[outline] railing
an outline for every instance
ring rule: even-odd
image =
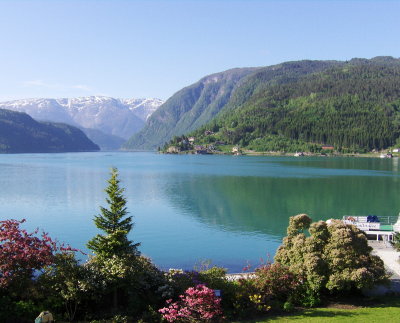
[[[399,216],[377,216],[378,221],[379,220],[378,224],[379,223],[383,225],[391,225],[395,224],[398,220]],[[367,216],[365,216],[345,215],[344,217],[343,215],[343,220],[349,220],[355,222],[363,223],[368,222],[367,220]]]

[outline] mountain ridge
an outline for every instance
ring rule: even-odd
[[[161,146],[173,136],[193,130],[212,119],[221,109],[229,99],[232,92],[238,85],[243,78],[258,68],[235,68],[226,71],[209,75],[202,78],[197,82],[182,89],[169,98],[155,113],[151,115],[145,126],[141,131],[134,135],[123,145],[123,149],[136,149],[140,150],[155,149]]]
[[[268,74],[267,70],[259,71],[248,77],[246,81],[233,97],[247,87],[253,89],[244,99],[230,109],[226,109],[209,123],[179,138],[174,138],[171,143],[180,149],[188,150],[187,136],[197,137],[193,144],[200,145],[207,145],[215,143],[223,143],[257,151],[320,151],[322,146],[326,144],[341,152],[366,152],[374,149],[378,151],[400,143],[400,59],[385,56],[368,59],[355,58],[346,62],[330,61],[326,66],[320,65],[319,70],[310,71],[310,64],[324,64],[324,61],[301,61],[285,63],[278,68],[290,67],[290,71],[285,71],[278,77],[271,78],[272,82],[267,82],[261,77],[264,72]],[[310,72],[304,73],[300,71],[304,68]]]
[[[35,119],[40,121],[61,122],[76,126],[80,128],[96,142],[101,143],[102,148],[110,148],[115,149],[119,148],[120,144],[143,127],[148,118],[164,101],[155,98],[135,99],[118,99],[102,96],[88,96],[90,97],[66,98],[53,99],[51,98],[46,98],[24,99],[0,102],[0,108],[27,113]]]
[[[3,109],[0,109],[0,153],[42,153],[65,152],[74,152],[95,151],[100,150],[98,146],[88,139],[86,135],[78,128],[65,124],[61,123],[39,122],[35,120],[26,113]]]

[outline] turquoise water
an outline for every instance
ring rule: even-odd
[[[140,250],[162,268],[181,268],[190,269],[206,260],[211,260],[213,264],[225,266],[231,272],[240,272],[249,262],[253,267],[272,258],[285,233],[289,217],[301,213],[307,213],[315,220],[341,217],[345,214],[358,214],[397,215],[400,210],[400,176],[398,159],[303,157],[260,157],[230,156],[166,155],[151,153],[100,152],[92,153],[0,155],[0,218],[28,219],[24,227],[30,230],[39,227],[61,241],[86,251],[85,243],[98,232],[92,221],[94,215],[98,213],[100,204],[106,207],[104,190],[111,166],[118,167],[128,202],[128,209],[134,218],[135,226],[129,238],[141,243]]]

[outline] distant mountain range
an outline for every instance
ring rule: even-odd
[[[0,109],[5,109],[27,113],[33,118],[40,121],[60,122],[72,125],[81,128],[91,140],[100,145],[102,149],[118,149],[124,141],[144,127],[146,121],[149,117],[164,101],[157,99],[117,99],[101,96],[91,96],[87,97],[54,99],[27,99],[4,102],[0,102]]]
[[[348,61],[327,61],[307,60],[288,62],[266,67],[233,69],[207,76],[177,92],[165,102],[158,99],[135,99],[125,100],[99,96],[64,99],[40,99],[18,100],[0,103],[0,108],[26,112],[37,120],[67,123],[82,129],[92,141],[100,145],[102,149],[113,149],[138,150],[154,150],[168,143],[185,150],[195,145],[234,145],[254,151],[319,151],[324,144],[343,152],[359,152],[384,149],[400,144],[400,59],[382,56],[369,59],[354,58]]]
[[[148,119],[146,126],[123,145],[123,149],[156,149],[173,138],[171,144],[183,149],[188,149],[188,136],[195,137],[194,145],[222,144],[233,145],[256,151],[318,151],[324,145],[333,145],[335,150],[353,152],[381,149],[400,144],[400,59],[382,56],[369,59],[356,58],[349,61],[314,61],[308,60],[288,62],[276,65],[258,68],[235,69],[207,76],[196,83],[179,91],[170,98]]]
[[[4,109],[0,109],[0,153],[40,153],[71,152],[94,151],[100,150],[98,146],[88,139],[86,135],[78,128],[62,123],[38,122],[31,118],[28,114]]]

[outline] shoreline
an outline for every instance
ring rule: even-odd
[[[366,158],[393,159],[400,158],[400,154],[393,154],[393,157],[381,157],[382,152],[371,153],[329,153],[325,154],[304,152],[304,156],[296,156],[296,153],[272,152],[266,152],[244,151],[242,153],[220,152],[212,152],[199,154],[194,151],[183,151],[174,153],[164,152],[159,152],[160,154],[175,155],[216,155],[239,156],[261,156],[284,157],[295,157],[299,158],[310,157],[347,157]]]

